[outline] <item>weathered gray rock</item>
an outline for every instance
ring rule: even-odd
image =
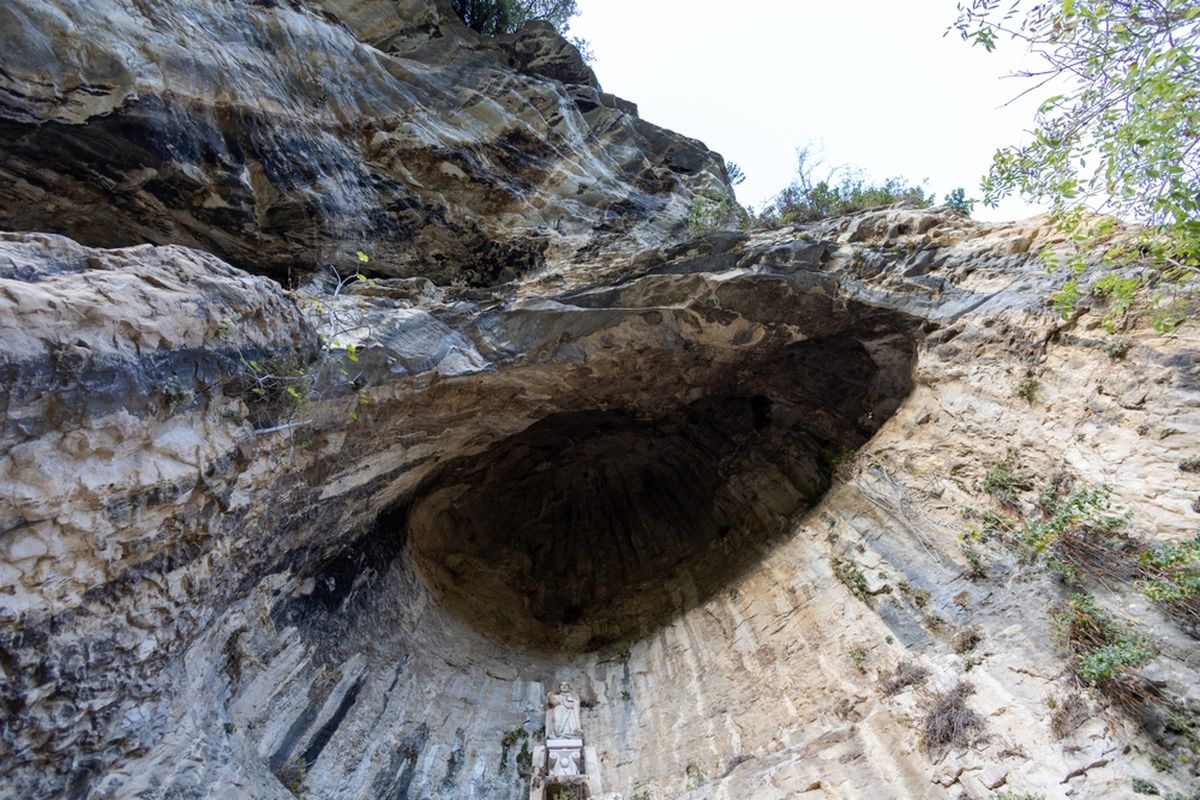
[[[445,8],[428,0],[398,2],[252,3],[194,0],[151,4],[129,1],[16,0],[0,10],[0,227],[57,232],[96,246],[179,243],[202,248],[246,269],[294,282],[325,264],[353,265],[356,250],[369,251],[373,273],[492,285],[529,273],[559,251],[657,245],[679,239],[696,192],[729,194],[722,160],[699,143],[637,119],[635,107],[603,93],[576,51],[544,23],[500,40],[481,39]]]
[[[1159,773],[1153,765],[1195,749],[1185,726],[1198,715],[1196,639],[1125,582],[1083,579],[1100,603],[1153,637],[1160,652],[1142,677],[1176,704],[1177,719],[1150,701],[1137,721],[1093,693],[1059,741],[1046,701],[1077,691],[1048,613],[1073,589],[1025,564],[995,538],[962,546],[987,511],[1019,524],[1044,488],[1109,483],[1148,543],[1193,536],[1200,482],[1177,465],[1197,450],[1200,369],[1191,325],[1168,339],[1133,330],[1125,359],[1109,359],[1097,309],[1060,321],[1045,301],[1061,277],[1045,275],[1035,253],[1063,243],[1043,221],[984,226],[947,211],[885,209],[769,233],[718,232],[679,242],[694,193],[725,190],[721,160],[696,143],[636,120],[545,26],[484,42],[428,0],[263,3],[19,0],[0,8],[0,225],[50,231],[0,235],[0,784],[12,796],[36,798],[509,798],[526,792],[549,688],[566,679],[581,695],[587,775],[628,798],[985,797],[998,788],[1059,798],[1126,796],[1132,777],[1152,778],[1167,794],[1196,784],[1196,759]],[[981,737],[940,751],[921,748],[921,721],[932,696],[966,679]],[[1002,504],[980,491],[983,476],[1014,450],[1033,487]],[[894,682],[899,664],[923,666],[925,678]],[[334,283],[362,264],[380,279]],[[1030,376],[1039,380],[1031,403],[1013,393]]]
[[[536,738],[546,687],[563,678],[583,688],[586,727],[606,789],[697,797],[786,797],[818,784],[829,796],[940,796],[1006,765],[1006,785],[1043,791],[1115,792],[1148,762],[1118,754],[1133,729],[1091,726],[1060,756],[1043,699],[1067,689],[1045,608],[1060,590],[1047,578],[1030,590],[1005,588],[1015,562],[1002,550],[987,550],[990,580],[967,582],[957,536],[979,499],[970,486],[1013,445],[1038,476],[1068,465],[1081,481],[1113,483],[1146,534],[1168,539],[1190,529],[1194,488],[1174,463],[1195,438],[1195,376],[1164,366],[1192,356],[1194,341],[1145,338],[1121,365],[1097,358],[1104,341],[1081,321],[1064,329],[1040,308],[1049,280],[1030,256],[1007,253],[1013,236],[1049,241],[1037,224],[983,227],[946,212],[880,211],[798,232],[723,234],[528,279],[501,296],[382,282],[338,302],[371,326],[355,366],[369,401],[356,407],[354,389],[332,387],[314,407],[265,411],[245,389],[246,363],[300,347],[299,359],[317,358],[311,285],[293,296],[183,247],[97,251],[48,235],[4,235],[3,274],[5,385],[3,605],[5,780],[26,796],[287,796],[288,782],[324,797],[510,796],[524,781],[520,745]],[[922,690],[882,697],[874,675],[915,657],[944,685],[964,669],[948,634],[928,630],[929,613],[984,636],[969,678],[991,739],[964,753],[953,777],[915,745]],[[1139,409],[1096,412],[1095,381],[1116,371],[1154,387]],[[831,558],[847,558],[887,590],[864,604],[830,576]],[[1186,685],[1193,643],[1163,619],[1154,635],[1171,644],[1159,666]],[[1012,385],[1031,367],[1043,376],[1035,405],[1013,399]],[[834,453],[865,443],[821,499]],[[113,302],[76,310],[72,297],[112,297]],[[1107,761],[1060,785],[1077,765]],[[929,593],[918,607],[899,585]],[[849,243],[872,224],[886,233]],[[865,673],[849,657],[864,651]]]

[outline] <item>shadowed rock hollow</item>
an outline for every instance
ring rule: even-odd
[[[532,646],[590,650],[644,635],[721,590],[762,555],[796,513],[815,505],[831,481],[833,467],[887,420],[911,386],[912,343],[885,314],[859,329],[830,339],[817,338],[744,359],[709,376],[705,396],[674,409],[668,394],[658,415],[644,420],[619,410],[573,412],[551,416],[473,456],[451,463],[418,492],[409,516],[407,535],[417,568],[445,605],[485,632]],[[639,374],[666,366],[632,356],[610,380],[636,383]]]
[[[566,679],[577,689],[602,796],[687,800],[918,798],[983,800],[999,790],[1055,797],[1126,797],[1137,777],[1167,794],[1194,790],[1200,767],[1200,687],[1193,627],[1115,574],[1055,574],[1013,538],[1076,489],[1106,485],[1131,522],[1109,557],[1194,536],[1200,480],[1186,465],[1200,446],[1200,345],[1190,324],[1166,339],[1131,326],[1117,356],[1091,298],[1065,322],[1046,303],[1064,277],[1046,274],[1037,253],[1068,246],[1044,220],[985,225],[946,210],[880,209],[778,230],[687,235],[693,201],[729,194],[723,160],[701,144],[639,120],[634,105],[604,93],[575,51],[544,24],[492,41],[465,30],[443,0],[338,0],[252,3],[17,0],[0,6],[0,222],[0,313],[0,787],[24,798],[505,799],[526,795],[548,688]],[[1129,676],[1134,702],[1083,683],[1053,615],[1078,591],[1153,643],[1154,657]],[[927,712],[958,682],[979,726],[945,747],[923,742]],[[328,263],[344,274],[361,267],[379,279],[333,294]],[[255,394],[264,365],[304,393]],[[987,493],[999,466],[1018,477],[1008,493]],[[356,322],[337,331],[328,309]]]

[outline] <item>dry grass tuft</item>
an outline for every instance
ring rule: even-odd
[[[1075,731],[1079,726],[1089,718],[1090,712],[1088,705],[1083,696],[1073,692],[1056,705],[1051,717],[1051,731],[1056,738],[1061,739],[1065,738]]]
[[[935,750],[956,743],[960,744],[970,742],[973,732],[982,727],[983,719],[973,710],[966,705],[966,698],[974,691],[974,687],[964,682],[960,682],[947,692],[935,694],[931,705],[922,722],[922,743],[927,750]]]
[[[898,665],[890,675],[880,674],[881,690],[885,696],[893,696],[909,686],[922,684],[928,678],[928,670],[918,665],[906,662]]]

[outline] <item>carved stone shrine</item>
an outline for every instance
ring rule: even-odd
[[[547,694],[545,710],[545,741],[534,748],[530,793],[530,800],[557,800],[561,798],[572,800],[598,800],[603,796],[599,780],[599,765],[594,749],[586,746],[580,719],[580,698],[567,682],[563,682]]]

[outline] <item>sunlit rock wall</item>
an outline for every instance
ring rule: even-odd
[[[1194,635],[1123,580],[1086,573],[1074,587],[992,535],[964,540],[990,514],[1012,526],[1037,517],[1041,493],[1108,484],[1139,542],[1181,542],[1194,535],[1199,481],[1178,465],[1196,452],[1198,360],[1190,326],[1165,339],[1134,328],[1118,357],[1096,307],[1061,321],[1045,301],[1057,284],[1036,254],[1065,243],[1042,221],[984,226],[947,211],[889,209],[770,232],[687,235],[686,216],[696,194],[728,192],[720,156],[638,119],[632,105],[602,93],[585,64],[543,25],[491,42],[468,33],[439,3],[404,2],[79,4],[23,0],[0,7],[0,226],[0,259],[0,782],[12,796],[39,798],[512,798],[524,792],[549,686],[568,679],[584,697],[583,727],[606,793],[632,798],[983,798],[1004,789],[1056,797],[1128,797],[1134,777],[1170,794],[1196,785],[1197,652]],[[1144,701],[1131,714],[1105,693],[1079,687],[1051,618],[1060,602],[1081,587],[1153,642],[1157,657],[1138,671]],[[979,723],[960,744],[924,746],[934,696],[961,681]],[[1002,500],[982,491],[990,469],[1005,464],[1025,478]],[[1078,691],[1083,710],[1065,731],[1051,729],[1056,710]],[[899,664],[925,669],[923,680],[886,691]],[[325,264],[376,276],[337,288]]]

